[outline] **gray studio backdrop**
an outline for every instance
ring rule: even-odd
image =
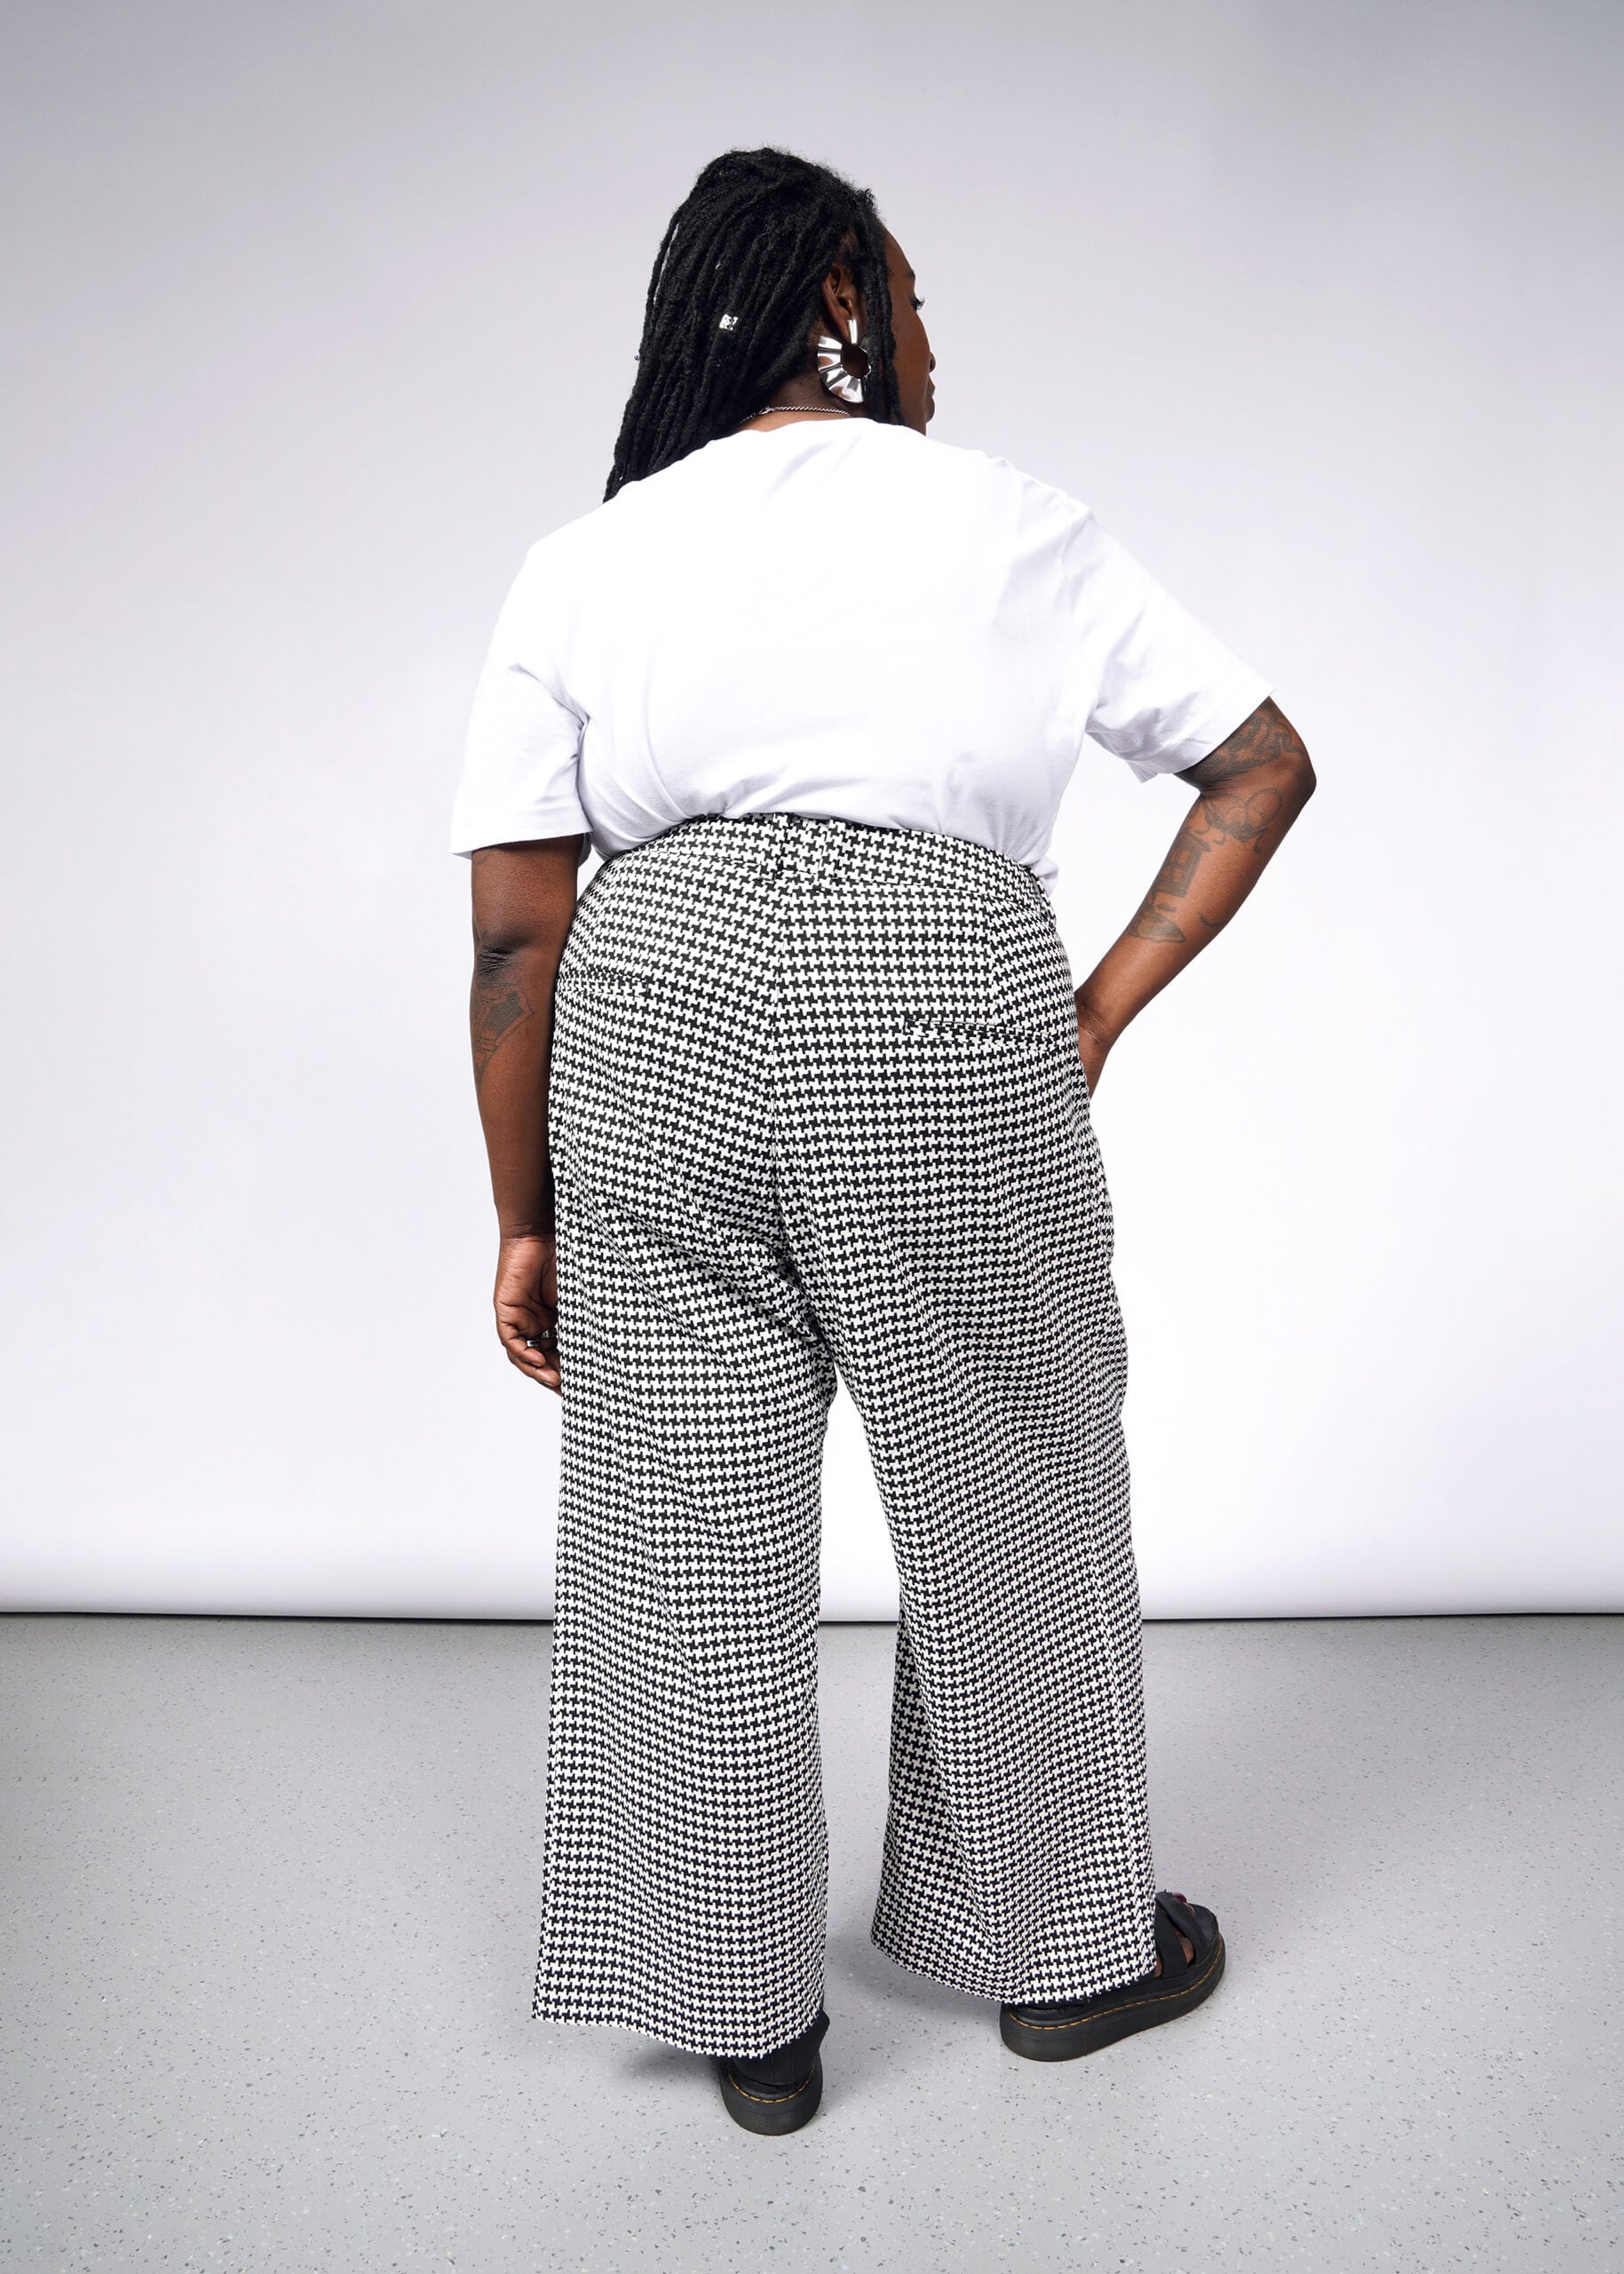
[[[5,1598],[19,1607],[532,1616],[548,1610],[557,1407],[509,1372],[487,1323],[494,1238],[463,1042],[468,871],[442,850],[466,704],[499,600],[531,540],[599,497],[659,232],[701,162],[733,143],[782,140],[869,179],[917,268],[939,365],[939,438],[996,452],[1071,490],[1273,684],[1316,757],[1320,791],[1242,916],[1115,1052],[1097,1099],[1132,1359],[1128,1420],[1146,1611],[1157,1616],[1618,1607],[1623,1590],[1609,1371],[1619,1343],[1618,747],[1620,18],[1599,5],[1224,4],[563,8],[515,4],[16,4],[5,17],[8,407],[7,989]],[[1090,751],[1063,821],[1064,932],[1080,979],[1137,907],[1187,800]],[[842,1401],[828,1454],[827,1612],[887,1615],[895,1587],[854,1415]],[[858,529],[830,532],[831,565],[861,582]]]

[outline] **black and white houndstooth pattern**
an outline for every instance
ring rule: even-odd
[[[558,976],[550,1120],[558,1191],[563,1446],[538,2018],[623,2025],[704,2054],[760,2055],[805,2030],[822,2000],[828,1859],[815,1705],[820,1451],[837,1367],[862,1417],[900,1572],[888,1825],[873,1939],[906,1967],[1000,2001],[1085,1997],[1153,1968],[1154,1889],[1145,1795],[1139,1615],[1121,1408],[1127,1378],[1123,1327],[1111,1274],[1113,1218],[1076,1040],[1072,979],[1046,896],[1030,872],[976,843],[810,815],[692,820],[606,866],[580,901]]]

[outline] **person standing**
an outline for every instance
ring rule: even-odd
[[[861,1415],[899,1572],[889,1805],[873,1937],[900,1964],[998,2005],[1003,2042],[1026,2058],[1066,2060],[1192,2009],[1218,1982],[1226,1949],[1213,1910],[1156,1885],[1146,1812],[1139,1605],[1122,1425],[1127,1346],[1111,1270],[1113,1218],[1091,1110],[1106,1058],[1134,1017],[1230,922],[1315,787],[1308,753],[1263,678],[1182,608],[1076,499],[989,455],[931,440],[935,372],[915,275],[867,191],[788,152],[731,151],[703,169],[661,241],[605,502],[532,547],[502,609],[473,704],[451,836],[473,866],[475,1073],[500,1230],[495,1320],[511,1365],[563,1400],[557,1593],[536,2017],[637,2030],[712,2059],[729,2113],[753,2132],[796,2130],[821,2096],[828,1857],[816,1714],[819,1463],[837,1376]],[[1195,796],[1140,911],[1080,986],[1055,928],[1049,844],[1060,797],[1088,740],[1147,780],[1175,773]]]

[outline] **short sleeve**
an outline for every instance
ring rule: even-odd
[[[1270,696],[1272,685],[1192,615],[1083,507],[1068,550],[1075,608],[1089,656],[1094,691],[1085,731],[1143,780],[1190,767],[1219,746]]]
[[[571,703],[558,675],[557,657],[566,623],[557,580],[549,573],[544,544],[533,549],[503,604],[474,694],[452,819],[451,852],[464,856],[490,845],[590,833],[590,825],[580,800],[577,772],[584,718]]]

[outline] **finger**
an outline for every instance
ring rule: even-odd
[[[516,1352],[509,1351],[509,1363],[527,1379],[544,1388],[557,1391],[561,1388],[561,1367],[556,1357],[550,1358],[541,1353]]]
[[[560,1375],[555,1318],[545,1318],[527,1306],[524,1313],[497,1316],[498,1333],[511,1362],[519,1370],[551,1388],[558,1385]]]
[[[556,1352],[543,1350],[529,1351],[521,1346],[517,1349],[510,1348],[507,1351],[509,1361],[519,1372],[544,1387],[558,1389],[561,1380],[560,1364]]]

